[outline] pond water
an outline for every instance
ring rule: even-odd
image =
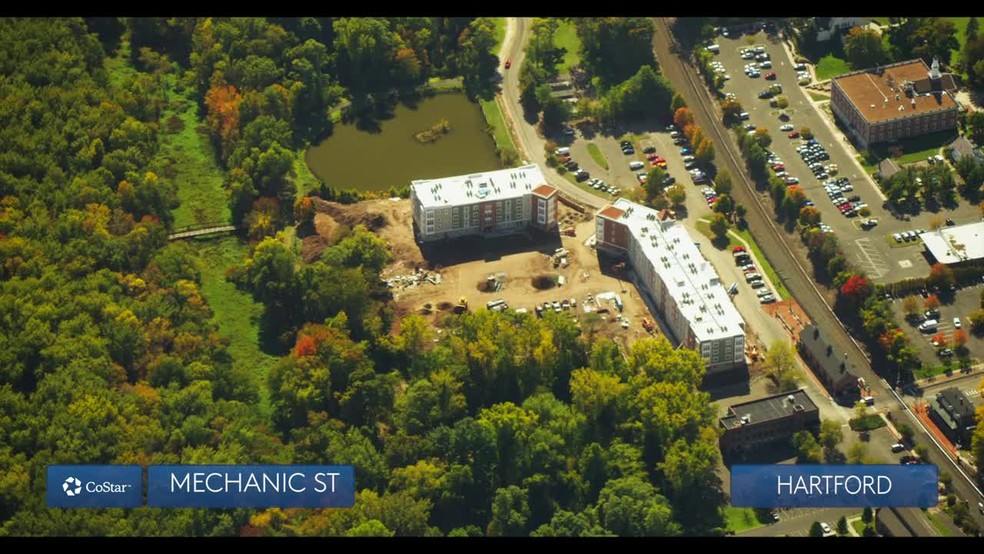
[[[323,181],[338,190],[352,188],[362,191],[376,191],[409,184],[412,180],[473,173],[501,168],[493,140],[485,130],[486,123],[479,104],[470,102],[464,94],[446,93],[422,99],[411,107],[401,103],[394,109],[394,117],[378,122],[377,132],[360,131],[355,124],[337,124],[332,135],[306,152],[305,159],[312,172]],[[413,135],[431,128],[442,119],[446,119],[452,130],[431,143],[421,143]]]

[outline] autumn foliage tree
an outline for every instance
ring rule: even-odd
[[[740,114],[743,110],[742,105],[736,100],[728,98],[721,103],[722,114],[723,112],[723,118],[726,123],[730,121],[737,121]]]
[[[919,301],[915,295],[909,295],[904,298],[902,304],[903,309],[905,313],[909,316],[916,315],[919,311]]]
[[[686,107],[679,107],[674,114],[674,122],[679,129],[683,129],[695,122],[695,119],[691,111]]]
[[[941,304],[940,300],[936,294],[929,294],[924,303],[926,310],[936,310],[940,308]]]
[[[947,336],[943,333],[938,331],[932,338],[932,343],[936,346],[940,348],[946,347],[948,343]]]
[[[953,269],[942,263],[936,263],[931,268],[926,281],[928,286],[935,286],[948,287],[954,285],[956,281],[955,275]]]
[[[800,209],[799,218],[800,225],[811,226],[818,224],[820,221],[820,212],[814,207],[810,206],[806,206]]]
[[[965,346],[968,340],[968,336],[966,332],[962,329],[955,329],[952,334],[951,338],[953,346],[959,349]]]
[[[698,128],[695,124],[689,124],[683,127],[681,131],[683,135],[688,141],[692,141],[694,133]]]
[[[851,275],[843,285],[840,290],[841,296],[860,305],[860,303],[872,293],[873,289],[872,283],[867,279],[858,275]]]
[[[696,145],[695,154],[697,161],[705,165],[709,164],[714,161],[715,153],[714,145],[712,141],[706,138],[704,138],[700,143]]]
[[[211,135],[217,139],[217,146],[222,160],[226,161],[236,145],[239,135],[239,110],[243,97],[234,85],[213,85],[206,94],[205,103],[207,111],[206,120]]]

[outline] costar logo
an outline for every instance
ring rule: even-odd
[[[82,482],[78,478],[72,477],[68,477],[62,485],[63,490],[67,496],[72,497],[79,495],[82,491]]]

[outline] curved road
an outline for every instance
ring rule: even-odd
[[[499,100],[500,107],[507,124],[510,128],[520,154],[527,162],[539,164],[549,184],[586,206],[597,209],[604,206],[608,203],[605,199],[585,191],[572,183],[547,166],[544,150],[545,140],[538,135],[535,127],[526,123],[520,101],[519,72],[525,56],[523,50],[528,38],[529,18],[507,18],[506,32],[499,54],[502,85]],[[503,65],[506,59],[510,60],[511,68],[506,70]]]
[[[953,485],[959,497],[969,502],[972,516],[979,526],[984,524],[984,520],[975,508],[982,495],[970,479],[942,450],[891,387],[874,373],[866,354],[855,340],[851,337],[833,312],[808,271],[794,253],[794,248],[801,249],[796,236],[787,234],[778,228],[747,175],[744,162],[729,130],[724,127],[718,108],[708,90],[704,87],[696,69],[672,52],[673,39],[669,29],[671,20],[667,18],[655,18],[657,30],[654,40],[655,51],[662,71],[684,97],[699,124],[704,128],[716,145],[718,167],[727,168],[738,185],[732,190],[735,200],[749,207],[746,218],[757,242],[794,296],[812,320],[839,351],[847,354],[849,364],[855,372],[881,393],[879,399],[904,411],[909,418],[921,444],[933,444],[938,447],[930,449],[929,461],[954,476]]]

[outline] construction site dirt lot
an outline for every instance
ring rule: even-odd
[[[586,332],[614,338],[626,346],[636,339],[651,335],[643,327],[643,318],[653,319],[633,284],[625,279],[625,272],[611,273],[611,260],[606,258],[604,272],[594,247],[585,244],[593,235],[595,228],[593,218],[587,219],[573,210],[562,209],[559,215],[562,230],[574,226],[574,237],[558,233],[527,232],[491,238],[471,237],[418,245],[414,239],[409,200],[377,200],[348,205],[316,200],[315,235],[304,238],[304,260],[315,259],[326,246],[332,244],[351,227],[362,224],[383,238],[390,247],[393,259],[380,276],[392,283],[393,305],[399,319],[412,312],[429,317],[436,327],[465,298],[469,310],[486,309],[487,302],[503,299],[511,311],[524,308],[533,316],[536,306],[548,302],[576,299],[576,306],[561,311],[577,316]],[[586,317],[585,305],[587,298],[611,292],[619,295],[623,305],[621,314],[612,301],[588,302],[589,309],[599,310],[599,318]],[[568,250],[564,256],[553,256],[561,248]],[[626,320],[629,328],[623,328],[620,315]]]
[[[464,297],[470,310],[486,309],[488,302],[503,300],[510,311],[525,308],[532,316],[536,307],[548,303],[575,300],[574,306],[560,311],[577,316],[586,332],[617,339],[625,346],[638,338],[650,335],[643,327],[643,318],[652,319],[633,284],[613,275],[608,267],[602,272],[598,256],[593,248],[584,244],[594,233],[594,221],[576,223],[574,237],[556,234],[526,233],[496,238],[460,239],[425,257],[432,262],[431,268],[441,274],[440,285],[427,282],[408,288],[393,288],[396,311],[400,316],[413,312],[433,316],[435,324]],[[587,300],[610,292],[618,294],[622,301],[622,311],[611,301]],[[599,318],[587,317],[586,307],[598,313]],[[568,252],[561,256],[553,256],[561,247]],[[619,315],[624,317],[629,327],[623,328]]]

